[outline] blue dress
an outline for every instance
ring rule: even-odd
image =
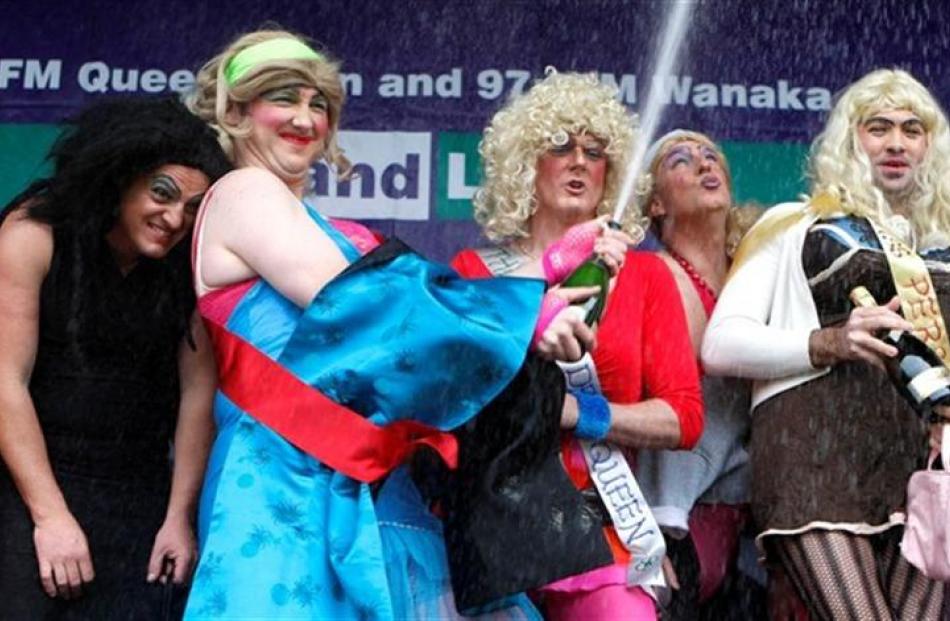
[[[443,618],[457,615],[451,598],[441,525],[428,511],[403,466],[391,472],[381,485],[362,483],[325,465],[255,418],[219,389],[213,404],[218,433],[211,453],[199,509],[200,557],[185,615],[185,619],[367,619]],[[239,285],[224,309],[211,310],[205,296],[199,306],[204,317],[217,312],[226,331],[286,369],[308,387],[383,427],[398,420],[415,420],[443,431],[453,429],[468,421],[509,382],[523,361],[542,293],[542,283],[523,279],[464,281],[447,267],[430,263],[404,248],[391,249],[392,242],[361,259],[354,245],[309,207],[310,216],[335,242],[352,266],[323,288],[306,309],[300,309],[262,279]],[[538,614],[522,595],[505,610],[513,617],[536,618]],[[249,391],[268,391],[252,377],[241,378]],[[273,399],[289,399],[285,394],[273,394]]]

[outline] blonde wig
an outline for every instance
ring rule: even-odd
[[[874,185],[872,164],[859,142],[858,128],[876,114],[888,110],[907,110],[917,114],[924,126],[928,141],[927,151],[915,174],[915,184],[907,200],[912,226],[923,247],[947,239],[950,234],[950,132],[945,114],[928,90],[904,70],[882,69],[869,73],[847,88],[837,100],[824,129],[812,144],[809,165],[811,196],[804,197],[809,202],[803,211],[774,218],[765,217],[742,241],[732,266],[733,272],[767,242],[805,217],[828,217],[840,212],[874,217],[886,223],[893,214],[889,203],[881,190]]]
[[[883,192],[874,185],[872,164],[859,143],[858,128],[875,115],[885,110],[907,110],[920,117],[929,141],[927,151],[915,174],[915,184],[907,200],[915,233],[921,238],[936,232],[950,233],[950,132],[945,114],[929,91],[908,73],[897,69],[883,69],[871,72],[847,88],[840,96],[829,116],[825,129],[813,143],[810,160],[811,196],[828,195],[839,203],[844,211],[865,216],[874,216],[884,221],[892,215],[890,206]]]
[[[218,131],[220,143],[229,157],[234,158],[234,139],[246,137],[251,131],[250,120],[243,114],[234,114],[235,110],[243,113],[245,106],[267,91],[293,84],[303,84],[319,90],[327,99],[329,131],[322,158],[336,169],[338,175],[343,176],[349,173],[351,166],[337,143],[337,134],[345,93],[340,79],[339,64],[321,49],[316,59],[278,59],[265,61],[253,66],[231,85],[225,76],[228,65],[237,54],[253,45],[277,39],[293,39],[311,45],[303,37],[281,30],[260,30],[239,36],[220,53],[207,62],[197,73],[194,91],[185,99],[189,108]]]
[[[549,69],[545,78],[535,83],[529,91],[512,99],[495,114],[485,131],[479,148],[483,164],[483,181],[474,198],[474,213],[486,236],[495,243],[529,236],[527,224],[537,208],[535,193],[536,170],[539,157],[567,136],[585,133],[603,141],[608,164],[603,197],[597,207],[597,214],[610,214],[618,196],[635,130],[636,120],[618,101],[616,89],[600,83],[595,74],[559,73]],[[642,237],[641,217],[635,208],[628,208],[622,226],[635,238]]]

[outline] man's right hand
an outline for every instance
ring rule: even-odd
[[[67,511],[36,521],[34,528],[34,542],[38,563],[40,578],[44,591],[51,597],[73,598],[82,595],[82,586],[94,579],[95,574],[85,534],[72,514]]]

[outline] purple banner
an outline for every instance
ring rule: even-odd
[[[620,88],[622,100],[636,110],[655,81],[650,64],[668,1],[465,0],[270,2],[239,0],[214,4],[181,0],[117,3],[98,0],[78,3],[71,10],[52,2],[24,2],[6,10],[0,34],[0,124],[59,122],[87,100],[106,95],[161,93],[187,89],[198,66],[238,34],[272,22],[314,38],[342,61],[348,97],[342,124],[344,129],[383,132],[428,132],[432,135],[426,175],[415,170],[421,160],[401,155],[393,162],[408,181],[429,182],[430,217],[407,224],[399,215],[378,223],[385,234],[397,231],[441,257],[475,236],[471,224],[439,217],[436,194],[439,132],[477,133],[510,93],[526,87],[550,64],[561,70],[595,71]],[[940,0],[910,2],[849,0],[709,0],[697,2],[683,65],[674,75],[657,77],[670,103],[660,129],[683,125],[707,132],[720,140],[807,143],[817,132],[836,91],[873,68],[892,65],[906,68],[932,89],[945,106],[950,98],[950,4]],[[451,240],[452,249],[440,245],[439,236]]]

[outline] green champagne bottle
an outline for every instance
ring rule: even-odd
[[[589,326],[593,326],[599,322],[604,309],[609,285],[610,275],[608,267],[599,256],[593,255],[574,270],[562,283],[562,287],[599,287],[599,291],[583,302],[576,304],[585,311],[585,323]]]
[[[610,273],[608,266],[598,255],[592,254],[588,259],[574,270],[562,283],[562,287],[599,287],[599,292],[593,295],[585,301],[577,304],[585,313],[585,323],[592,328],[600,319],[604,310],[609,289]],[[608,221],[608,227],[618,230],[622,227],[614,221]]]

